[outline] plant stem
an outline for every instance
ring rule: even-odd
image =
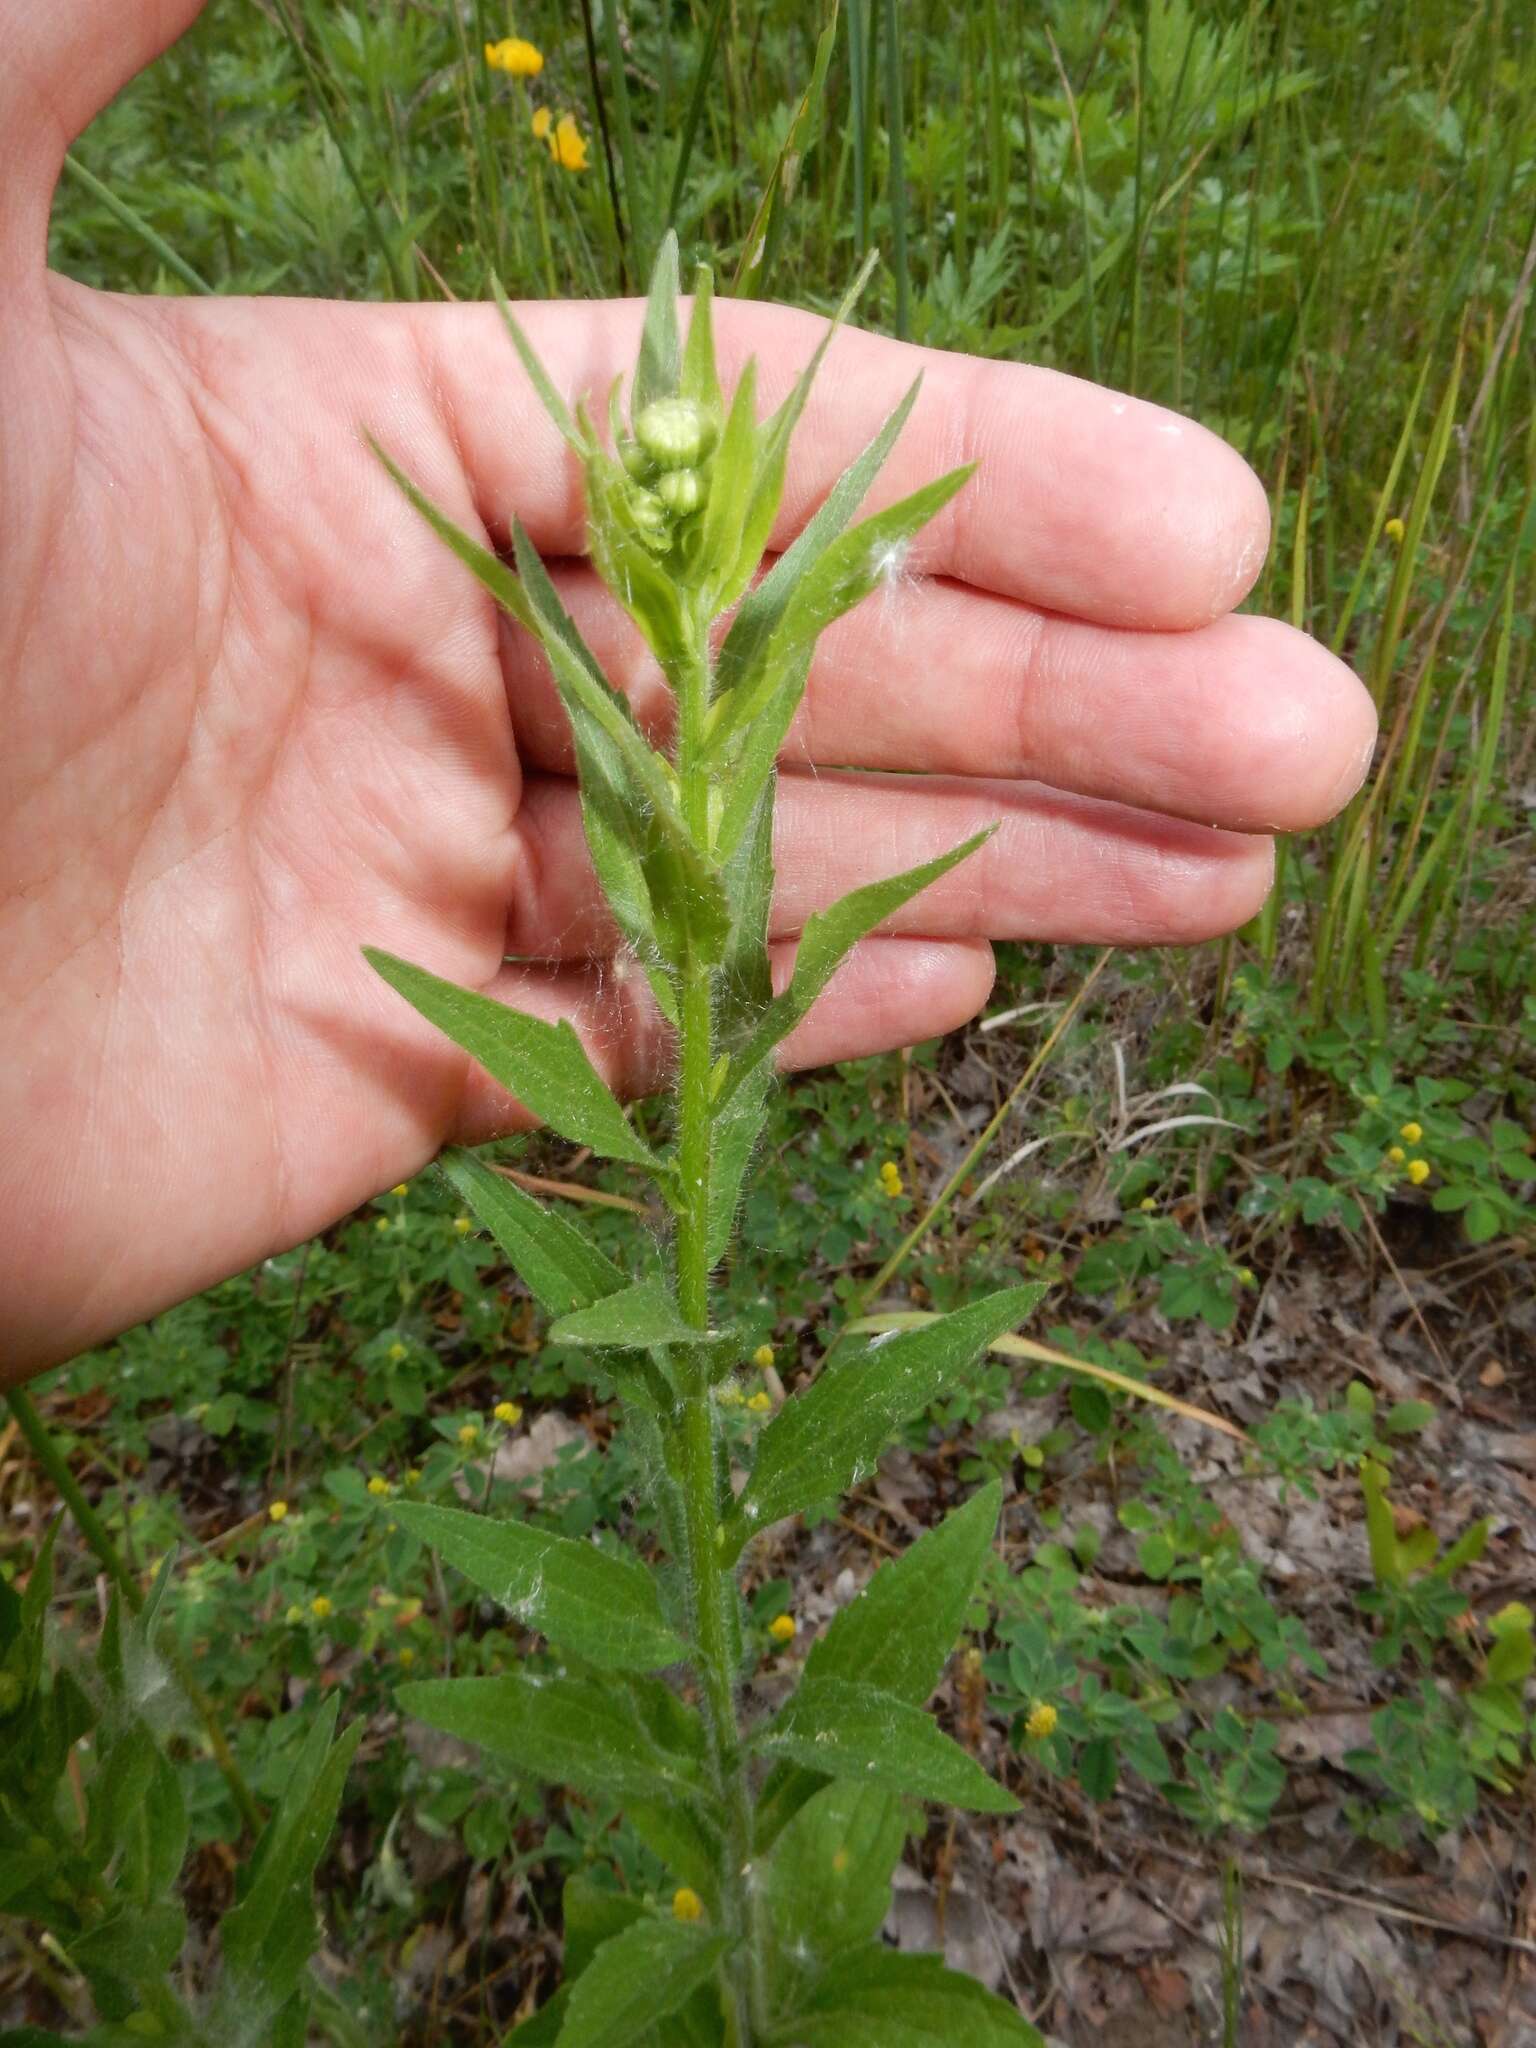
[[[89,1546],[132,1614],[139,1614],[145,1599],[137,1582],[125,1565],[105,1525],[85,1495],[54,1438],[29,1395],[19,1388],[8,1390],[5,1399],[20,1432]],[[246,1825],[258,1833],[263,1824],[263,1816],[237,1764],[209,1698],[193,1678],[175,1645],[165,1642],[159,1646],[190,1706],[203,1726],[216,1761]]]
[[[677,1476],[682,1497],[686,1548],[683,1564],[687,1583],[694,1664],[702,1697],[715,1790],[724,1814],[726,1835],[719,1904],[721,1930],[736,1937],[737,1945],[723,1965],[727,2048],[752,2048],[753,2016],[748,1988],[756,1954],[748,1882],[752,1851],[752,1813],[736,1711],[732,1575],[721,1568],[717,1538],[719,1519],[719,1464],[710,1383],[710,1352],[701,1344],[688,1359],[672,1438]],[[713,1058],[712,972],[707,963],[688,962],[679,1009],[678,1156],[681,1197],[677,1236],[677,1278],[680,1307],[688,1324],[702,1332],[709,1329],[710,1081]],[[684,815],[700,846],[708,844],[708,772],[702,757],[710,675],[707,622],[696,625],[696,658],[679,687],[678,766]]]

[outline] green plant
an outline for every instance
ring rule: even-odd
[[[774,1714],[744,1729],[737,1703],[747,1640],[735,1568],[754,1537],[787,1517],[831,1502],[872,1464],[896,1428],[929,1405],[1038,1302],[1040,1286],[1019,1286],[847,1351],[760,1429],[739,1496],[729,1487],[721,1409],[745,1354],[741,1334],[715,1324],[709,1275],[730,1248],[749,1160],[767,1115],[774,1048],[804,1015],[854,942],[981,843],[858,891],[807,922],[788,987],[773,995],[766,946],[776,754],[803,692],[817,634],[895,571],[912,536],[967,480],[959,469],[856,525],[849,524],[913,406],[915,386],[762,583],[751,585],[778,507],[788,446],[826,342],[777,413],[759,423],[750,365],[727,408],[715,375],[709,271],[699,271],[686,346],[677,331],[677,245],[669,235],[656,262],[626,421],[614,386],[606,447],[582,403],[570,413],[501,300],[517,355],[583,470],[593,565],[643,632],[673,692],[677,734],[670,752],[653,749],[583,643],[524,530],[514,525],[515,571],[446,520],[380,450],[398,485],[491,593],[542,645],[573,728],[588,846],[610,907],[678,1040],[671,1146],[658,1151],[624,1114],[568,1024],[552,1028],[377,950],[367,955],[383,978],[563,1136],[646,1173],[673,1219],[669,1243],[624,1270],[569,1223],[463,1151],[446,1154],[443,1170],[550,1313],[554,1341],[592,1350],[646,1452],[665,1564],[514,1521],[405,1502],[391,1510],[400,1524],[561,1652],[555,1670],[426,1680],[400,1688],[407,1711],[540,1777],[615,1801],[677,1882],[671,1909],[568,1886],[566,1986],[518,2037],[579,2048],[628,2044],[934,2042],[967,2029],[988,2043],[1038,2038],[1014,2012],[932,1958],[891,1955],[876,1943],[912,1798],[1004,1813],[1015,1802],[923,1713],[988,1551],[1001,1489],[987,1486],[875,1581],[809,1651],[800,1685]],[[654,1675],[677,1665],[690,1675],[682,1693]],[[717,654],[710,626],[735,610]]]

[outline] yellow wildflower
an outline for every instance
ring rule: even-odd
[[[487,42],[484,47],[485,61],[490,68],[502,71],[513,77],[528,78],[537,76],[544,67],[544,57],[535,45],[522,38],[509,36],[494,42]]]
[[[1407,1145],[1417,1145],[1422,1139],[1424,1134],[1422,1126],[1415,1120],[1410,1120],[1400,1127],[1399,1136]]]
[[[1058,1722],[1058,1711],[1052,1704],[1043,1702],[1032,1708],[1025,1725],[1026,1735],[1033,1740],[1043,1740],[1053,1734]]]
[[[409,1486],[413,1486],[420,1482],[421,1474],[419,1468],[408,1468],[404,1476],[404,1482]]]
[[[367,1481],[367,1490],[370,1495],[376,1498],[387,1497],[392,1490],[387,1480],[380,1475],[375,1474]]]
[[[1409,1160],[1406,1170],[1409,1180],[1416,1186],[1420,1186],[1431,1177],[1432,1167],[1426,1159],[1420,1157]]]
[[[400,1342],[396,1341],[389,1346],[387,1356],[391,1363],[400,1363],[408,1356],[407,1347]]]
[[[1150,1195],[1140,1199],[1139,1208],[1143,1213],[1150,1213],[1156,1211],[1158,1205],[1156,1199]]]
[[[1395,1166],[1402,1166],[1405,1162],[1407,1156],[1402,1146],[1394,1145],[1387,1150],[1386,1159]]]
[[[523,1411],[518,1404],[509,1400],[504,1400],[496,1404],[493,1410],[493,1414],[496,1421],[508,1427],[514,1426],[521,1420]]]
[[[460,1215],[453,1219],[453,1230],[461,1236],[469,1233],[472,1228],[472,1220],[466,1215]]]
[[[311,1614],[318,1620],[328,1619],[333,1613],[333,1604],[329,1597],[322,1594],[314,1597],[310,1603]]]
[[[778,1615],[769,1625],[768,1633],[777,1644],[787,1644],[793,1640],[797,1632],[797,1624],[795,1619],[789,1612]]]
[[[549,110],[541,108],[535,111],[532,124],[535,137],[545,141],[553,161],[563,169],[574,172],[584,170],[588,164],[588,145],[580,132],[574,115],[568,112],[561,115],[552,125]]]
[[[674,1918],[680,1922],[695,1923],[702,1919],[705,1911],[702,1899],[691,1887],[683,1886],[676,1890],[673,1897],[672,1908]]]
[[[407,1184],[401,1183],[395,1185],[390,1191],[391,1195],[396,1198],[403,1198],[407,1195],[408,1189]]]
[[[385,1216],[380,1216],[375,1221],[375,1229],[379,1232],[387,1232],[391,1227],[391,1223],[389,1218]]]
[[[290,1626],[301,1622],[303,1618],[303,1609],[295,1603],[287,1608],[285,1619]]]
[[[1404,522],[1400,517],[1393,516],[1386,521],[1383,529],[1387,538],[1396,544],[1400,544],[1405,537],[1406,530]]]
[[[887,1160],[880,1166],[879,1175],[882,1188],[885,1194],[893,1198],[901,1196],[905,1192],[899,1168],[894,1161]]]
[[[745,1405],[751,1412],[759,1414],[768,1413],[772,1408],[772,1397],[765,1391],[760,1389],[747,1398]]]
[[[269,1519],[273,1524],[281,1523],[286,1517],[289,1511],[289,1505],[287,1501],[282,1499],[276,1499],[270,1503],[267,1511]]]
[[[467,1423],[459,1427],[457,1434],[457,1439],[460,1445],[466,1448],[473,1446],[477,1442],[479,1435],[479,1429],[475,1424]]]
[[[398,1654],[398,1660],[402,1668],[408,1669],[413,1666],[415,1659],[415,1653],[413,1648],[408,1645],[402,1647]]]
[[[753,1364],[765,1371],[772,1367],[774,1363],[774,1351],[771,1345],[764,1343],[754,1351],[752,1360]]]

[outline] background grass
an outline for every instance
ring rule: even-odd
[[[1285,850],[1273,903],[1239,939],[1184,956],[1124,956],[1100,977],[957,1198],[921,1237],[897,1280],[944,1305],[1024,1264],[1056,1281],[1054,1342],[1140,1377],[1170,1353],[1164,1383],[1219,1405],[1219,1360],[1259,1325],[1260,1304],[1310,1271],[1453,1267],[1477,1312],[1425,1336],[1424,1375],[1450,1400],[1491,1364],[1530,1390],[1510,1295],[1531,1249],[1533,674],[1536,430],[1529,299],[1536,260],[1536,20],[1506,0],[1096,4],[850,0],[836,23],[804,4],[451,7],[446,0],[214,0],[199,25],[80,139],[53,220],[54,264],[112,290],[474,296],[493,262],[514,296],[630,290],[668,223],[740,290],[829,307],[867,246],[886,256],[863,317],[928,344],[1050,363],[1182,408],[1237,443],[1269,485],[1277,535],[1252,608],[1282,613],[1346,655],[1369,681],[1384,721],[1377,772],[1341,820]],[[658,1878],[612,1817],[493,1780],[404,1736],[388,1707],[399,1668],[488,1668],[525,1648],[429,1570],[364,1482],[515,1499],[577,1531],[646,1518],[644,1471],[436,1185],[425,1182],[68,1370],[42,1403],[134,1569],[182,1545],[176,1620],[259,1796],[276,1788],[316,1686],[370,1719],[330,1887],[336,1979],[368,2039],[486,2041],[547,1982],[554,1877],[574,1865],[641,1886]],[[1136,1474],[1145,1577],[1184,1585],[1228,1653],[1200,1671],[1127,1647],[1138,1700],[1153,1672],[1174,1708],[1149,1717],[1194,1828],[1262,1827],[1283,1799],[1250,1735],[1306,1684],[1284,1597],[1256,1571],[1240,1600],[1209,1562],[1249,1563],[1210,1523],[1160,1424],[1080,1380],[998,1364],[908,1445],[947,1485],[1005,1468],[1024,1505],[1014,1530],[1036,1573],[1003,1572],[989,1617],[993,1707],[1004,1719],[1049,1686],[1078,1717],[1031,1767],[1102,1782],[1107,1734],[1085,1709],[1074,1637],[1088,1539],[1037,1552],[1113,1469]],[[785,1095],[731,1291],[787,1377],[831,1307],[859,1296],[1020,1080],[1092,962],[1008,947],[989,1026],[961,1043],[805,1079]],[[1446,1672],[1450,1623],[1421,1618],[1424,1654],[1370,1697],[1406,1713],[1413,1753],[1362,1775],[1356,1830],[1401,1842],[1490,1795],[1462,1721],[1435,1722],[1417,1677]],[[1262,1469],[1317,1484],[1426,1426],[1338,1372],[1261,1415]],[[216,1908],[241,1829],[216,1770],[190,1746],[201,1845],[191,1895]],[[533,106],[574,112],[591,149],[585,172],[562,171],[530,133]],[[1199,1683],[1241,1667],[1256,1643],[1279,1646],[1236,1698],[1250,1731],[1238,1748]],[[786,1553],[750,1585],[757,1627],[804,1594],[805,1559]],[[530,86],[488,70],[481,44],[515,29],[548,59]],[[12,1570],[23,1570],[46,1500],[13,1466]],[[91,1625],[90,1559],[74,1555],[63,1624]],[[1411,1187],[1388,1152],[1411,1121],[1432,1178]],[[547,1463],[531,1478],[507,1457],[539,1423]],[[564,1173],[560,1155],[526,1144],[507,1160]],[[909,1193],[893,1204],[876,1174],[897,1158]],[[488,1417],[505,1396],[526,1410],[510,1435]],[[1191,1110],[1224,1119],[1134,1135]],[[611,1203],[590,1212],[616,1234],[634,1221]],[[1337,1510],[1364,1520],[1352,1477]]]

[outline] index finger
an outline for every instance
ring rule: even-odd
[[[1191,420],[1055,371],[925,349],[849,328],[834,337],[795,438],[775,548],[786,546],[921,371],[923,392],[866,509],[888,502],[960,463],[977,462],[979,472],[915,545],[911,564],[1053,611],[1119,626],[1176,631],[1206,624],[1232,608],[1250,588],[1268,547],[1268,509],[1260,482],[1232,448]],[[492,307],[421,306],[407,313],[429,366],[432,393],[464,462],[467,483],[488,528],[499,536],[515,511],[546,553],[575,553],[584,543],[576,464],[535,398]],[[632,368],[642,308],[626,302],[528,304],[516,311],[559,390],[570,399],[605,391]],[[749,355],[757,357],[765,410],[782,400],[822,337],[822,318],[783,306],[727,301],[715,309],[723,380],[731,387]]]

